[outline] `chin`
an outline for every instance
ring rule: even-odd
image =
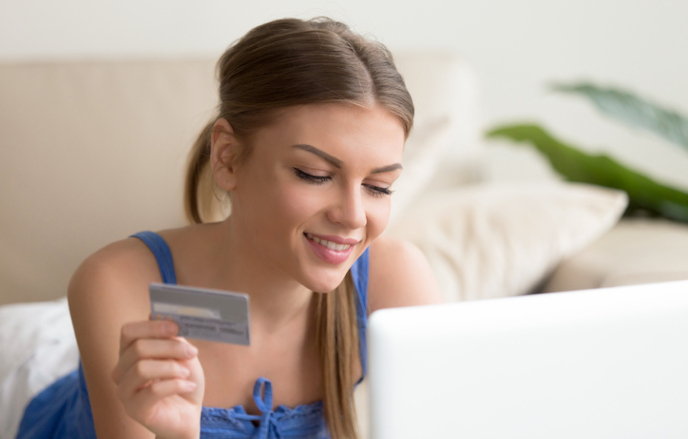
[[[312,291],[320,293],[327,293],[331,292],[337,288],[342,282],[347,274],[348,270],[340,273],[329,275],[322,274],[316,278],[311,277],[304,282],[303,285]]]

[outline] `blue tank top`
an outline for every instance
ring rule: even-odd
[[[281,405],[273,410],[272,397],[272,384],[267,378],[257,378],[253,391],[253,398],[262,415],[249,415],[241,405],[227,409],[223,408],[203,407],[201,417],[201,438],[251,439],[330,438],[325,422],[323,403],[320,401],[291,408]],[[76,370],[55,382],[35,397],[27,406],[19,428],[17,439],[83,439],[96,439],[95,430],[81,362]],[[362,370],[361,382],[367,371],[367,343],[366,339],[368,266],[369,251],[367,248],[350,269],[357,292],[356,308],[359,333],[359,347]],[[154,232],[141,232],[132,236],[140,239],[151,249],[158,263],[164,283],[176,283],[176,275],[170,250],[164,239]],[[252,421],[259,421],[257,426]]]

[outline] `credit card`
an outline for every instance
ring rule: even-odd
[[[157,320],[170,319],[176,322],[179,327],[179,336],[189,338],[250,346],[248,295],[240,293],[167,284],[150,283],[149,288],[151,307],[151,319]]]

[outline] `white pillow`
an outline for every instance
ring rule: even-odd
[[[399,179],[394,185],[395,195],[390,220],[390,224],[403,215],[406,209],[414,203],[416,197],[432,184],[437,177],[439,169],[444,163],[450,163],[454,174],[462,174],[458,180],[462,183],[473,178],[476,165],[464,169],[466,156],[472,156],[482,150],[478,82],[472,67],[466,59],[452,52],[408,51],[395,53],[395,62],[413,99],[415,108],[414,127],[406,143],[402,162],[404,169]],[[457,178],[451,178],[455,183]]]
[[[428,185],[432,179],[441,163],[448,144],[452,141],[452,128],[450,120],[446,119],[414,129],[406,143],[402,160],[404,169],[393,186],[394,194],[394,200],[390,216],[390,223],[392,223],[408,209],[411,204]]]
[[[15,436],[26,406],[32,398],[58,379],[77,367],[79,356],[66,298],[55,301],[7,305],[0,308],[0,438],[4,433],[9,438]]]
[[[626,207],[628,200],[624,192],[589,185],[565,183],[546,184],[496,184],[475,186],[434,193],[415,205],[409,212],[388,230],[389,234],[415,243],[426,254],[448,302],[512,296],[532,292],[562,259],[581,249],[599,237],[616,223]]]

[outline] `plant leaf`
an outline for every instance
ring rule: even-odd
[[[658,183],[634,170],[629,169],[605,155],[589,155],[554,138],[546,130],[535,124],[498,126],[487,133],[487,138],[504,138],[517,142],[525,142],[533,146],[547,158],[554,169],[565,179],[569,181],[593,184],[625,191],[629,197],[629,204],[626,214],[642,210],[677,221],[688,222],[688,194],[684,192]]]
[[[631,93],[626,91],[610,88],[602,88],[590,83],[578,83],[576,84],[553,84],[552,89],[556,91],[581,95],[591,100],[601,112],[633,127],[640,127],[650,131],[688,149],[688,119],[675,111],[661,107]]]

